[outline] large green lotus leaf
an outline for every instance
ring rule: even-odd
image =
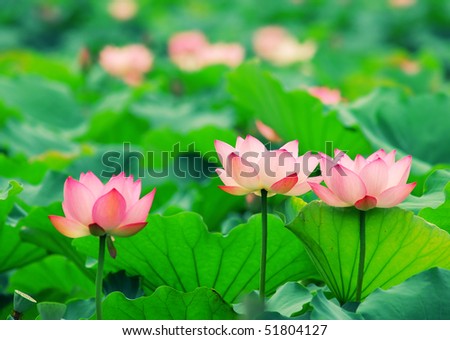
[[[115,242],[118,254],[116,259],[107,261],[108,270],[125,270],[130,275],[141,275],[144,288],[148,291],[154,291],[160,286],[166,285],[187,293],[198,287],[214,288],[228,303],[236,302],[240,296],[259,288],[259,273],[261,230],[261,217],[257,214],[246,223],[235,228],[226,236],[216,233],[210,233],[199,215],[188,212],[166,217],[151,215],[148,220],[148,226],[131,238],[118,238]],[[267,293],[273,293],[277,287],[286,282],[315,277],[317,274],[302,245],[297,238],[286,229],[280,219],[269,215],[269,226],[267,272]],[[78,250],[91,256],[96,257],[98,247],[95,238],[87,237],[73,241]]]
[[[35,246],[28,244],[22,242],[19,235],[19,228],[11,226],[5,223],[15,201],[15,197],[22,191],[22,186],[15,181],[10,181],[5,190],[0,190],[0,269],[0,273],[16,268],[19,268],[27,264],[37,260],[45,256],[45,251]]]
[[[0,226],[6,222],[8,214],[9,214],[14,204],[17,195],[22,192],[23,188],[21,184],[16,181],[12,180],[5,183],[0,177]]]
[[[312,298],[311,302],[311,306],[313,309],[310,316],[311,320],[354,320],[363,319],[361,315],[344,310],[336,299],[328,300],[324,295],[323,291],[318,291],[316,295]]]
[[[357,102],[352,106],[351,110],[361,125],[365,135],[376,148],[396,149],[404,154],[410,154],[414,157],[413,170],[419,173],[428,171],[432,165],[441,164],[450,164],[450,155],[447,147],[450,143],[450,97],[444,93],[419,95],[414,97],[408,97],[396,91],[382,89]]]
[[[50,215],[56,215],[63,216],[62,208],[60,203],[55,203],[47,207],[33,207],[28,211],[28,215],[17,222],[17,228],[20,228],[20,238],[24,241],[30,243],[48,251],[48,252],[62,255],[71,260],[82,271],[93,280],[96,274],[85,266],[85,257],[76,251],[71,244],[72,239],[66,237],[59,233],[51,223],[48,217]]]
[[[48,170],[46,164],[39,160],[33,159],[35,160],[28,159],[25,155],[21,154],[14,156],[7,156],[3,154],[0,154],[0,176],[8,178],[19,178],[32,184],[39,184],[42,180]]]
[[[41,260],[28,265],[17,270],[10,278],[8,291],[12,293],[15,289],[25,292],[40,301],[44,300],[51,301],[65,302],[72,298],[89,298],[93,296],[95,292],[94,283],[68,259],[59,255],[51,255]]]
[[[428,221],[435,224],[441,228],[445,230],[450,233],[450,183],[448,183],[445,188],[444,192],[446,197],[445,202],[440,205],[439,207],[435,208],[430,207],[424,208],[420,210],[419,215]]]
[[[232,320],[237,318],[237,315],[229,304],[225,302],[215,290],[203,287],[198,288],[191,292],[181,292],[166,286],[161,286],[152,295],[132,300],[127,299],[122,293],[115,292],[107,296],[103,304],[104,319],[111,320]]]
[[[50,152],[58,153],[63,157],[71,157],[75,156],[80,152],[79,148],[75,143],[70,141],[65,134],[57,130],[52,130],[47,127],[49,126],[36,125],[28,121],[21,122],[16,120],[9,120],[5,126],[0,132],[0,146],[4,146],[14,154],[24,154],[28,156],[40,156],[43,154]]]
[[[310,302],[313,297],[312,293],[308,289],[302,285],[296,282],[289,282],[281,286],[280,286],[267,302],[266,306],[266,310],[269,311],[277,312],[284,316],[289,317],[293,314],[301,311],[303,307],[306,303]]]
[[[268,74],[261,71],[255,63],[247,63],[240,67],[229,75],[229,90],[238,104],[251,112],[255,118],[259,119],[271,127],[286,141],[297,139],[300,143],[301,150],[308,150],[328,152],[332,151],[333,147],[327,147],[327,142],[332,142],[334,146],[344,150],[348,150],[349,154],[354,155],[358,153],[369,153],[371,149],[367,141],[357,127],[347,127],[340,121],[335,112],[324,114],[323,106],[319,100],[304,91],[296,90],[287,92],[283,89],[281,84]]]
[[[374,209],[367,212],[366,217],[366,252],[365,273],[362,292],[363,299],[377,288],[386,289],[402,282],[408,278],[424,270],[437,266],[450,269],[450,235],[446,232],[408,211],[398,208],[389,209]],[[289,227],[303,242],[317,268],[329,287],[341,302],[354,301],[355,295],[359,257],[359,211],[353,208],[335,208],[318,201],[309,204],[301,212],[298,217]]]
[[[418,197],[413,195],[411,195],[403,202],[398,206],[405,209],[414,211],[416,213],[425,208],[436,208],[443,204],[445,200],[445,188],[450,180],[450,170],[444,169],[433,171],[429,176],[428,176],[424,184],[424,190],[422,196]]]
[[[49,82],[37,77],[24,77],[26,76],[15,79],[0,78],[0,101],[4,102],[7,106],[13,108],[19,112],[21,116],[34,124],[44,125],[54,129],[72,130],[82,125],[83,121],[83,117],[75,100],[68,89],[60,83]]]
[[[16,50],[14,51],[6,51],[0,54],[0,69],[2,74],[7,75],[17,76],[17,74],[37,75],[44,78],[62,82],[75,87],[81,84],[82,80],[79,74],[75,74],[65,62],[51,58],[47,55],[40,55],[33,52],[21,50]]]
[[[412,277],[404,282],[385,291],[380,289],[373,292],[358,308],[357,312],[363,315],[365,319],[388,320],[450,320],[450,288],[450,271],[440,268],[434,268]]]

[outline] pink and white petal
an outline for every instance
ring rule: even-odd
[[[259,172],[258,165],[242,159],[233,152],[229,157],[231,164],[231,176],[239,186],[244,187],[251,191],[256,190],[261,188],[259,177]]]
[[[359,173],[363,167],[364,168],[367,164],[367,162],[366,160],[363,156],[358,154],[355,158],[354,165],[354,171],[357,173]]]
[[[227,172],[223,169],[217,168],[216,171],[219,177],[225,185],[226,186],[239,186],[236,182],[232,177],[227,175]]]
[[[236,148],[234,149],[238,150],[240,149],[242,145],[245,140],[242,137],[238,136],[236,142]]]
[[[355,165],[353,160],[344,152],[338,149],[335,149],[335,161],[339,162],[337,163],[353,171],[355,171]]]
[[[117,189],[114,188],[109,192],[98,199],[95,203],[93,209],[93,218],[94,222],[107,231],[111,230],[120,226],[125,217],[127,208],[125,199],[124,198]]]
[[[54,227],[63,235],[72,238],[77,238],[86,236],[90,235],[89,228],[77,221],[73,220],[60,216],[50,215],[49,218]]]
[[[92,210],[95,202],[95,198],[91,191],[83,184],[75,180],[70,176],[66,181],[64,187],[64,194],[63,209],[66,216],[70,219],[78,221],[82,224],[87,226],[92,223]]]
[[[144,222],[146,221],[151,207],[153,202],[156,191],[156,188],[149,193],[143,197],[130,208],[127,211],[125,217],[120,224],[122,225],[138,223]]]
[[[348,203],[347,203],[341,200],[329,189],[324,186],[321,185],[313,182],[308,182],[311,188],[314,192],[322,201],[331,206],[340,207],[345,207],[353,205]]]
[[[300,172],[300,164],[297,164],[297,159],[289,152],[280,150],[276,150],[275,165],[275,180],[278,181],[291,174]]]
[[[137,233],[143,229],[147,224],[147,222],[139,222],[141,223],[136,223],[120,226],[122,227],[116,228],[108,232],[110,235],[118,237],[127,237],[135,235]]]
[[[388,167],[383,159],[379,158],[367,164],[359,173],[359,177],[362,179],[367,190],[367,195],[374,197],[376,197],[383,191],[387,188],[388,182]]]
[[[401,184],[406,184],[410,172],[412,161],[412,156],[406,156],[398,161],[392,165],[389,169],[388,187],[392,187]]]
[[[293,157],[298,157],[298,147],[299,145],[298,140],[294,140],[284,144],[281,148],[280,146],[280,150],[283,149],[291,153]]]
[[[337,165],[330,170],[332,174],[329,179],[329,186],[327,182],[327,185],[329,188],[339,199],[352,205],[357,201],[367,195],[367,191],[363,182],[357,174],[350,170],[340,165]]]
[[[383,160],[386,155],[386,153],[384,149],[381,149],[373,153],[367,158],[367,162],[371,162],[377,159],[378,158],[382,158]]]
[[[393,150],[387,154],[386,155],[383,159],[388,167],[392,166],[395,162],[396,151],[395,149]]]
[[[260,154],[266,151],[268,151],[267,150],[263,143],[254,137],[250,135],[247,135],[247,136],[238,149],[236,150],[239,151],[239,157],[244,158],[246,153],[252,154],[256,153]]]
[[[90,171],[89,170],[86,174],[82,173],[81,173],[79,182],[83,184],[91,191],[95,198],[98,198],[102,193],[102,192],[104,185],[97,176]]]
[[[284,194],[290,191],[295,185],[298,182],[298,178],[296,173],[294,173],[278,181],[271,186],[268,191],[270,192],[274,192],[278,194]]]
[[[377,200],[375,197],[371,196],[365,196],[365,197],[355,203],[355,207],[360,210],[366,211],[375,208],[377,205]]]
[[[322,177],[320,176],[316,176],[318,177],[312,177],[307,179],[307,182],[306,180],[300,181],[300,178],[297,183],[289,192],[285,193],[285,195],[292,196],[297,196],[302,195],[306,193],[311,190],[311,186],[310,186],[309,182],[318,184],[322,182]]]
[[[297,166],[301,170],[297,173],[300,181],[301,180],[306,179],[317,167],[321,158],[318,154],[313,154],[310,152],[308,152],[303,155],[297,158],[296,163],[298,164]]]
[[[238,196],[246,195],[252,192],[254,190],[250,190],[239,186],[219,186],[217,187],[227,193]]]
[[[237,151],[233,147],[226,143],[219,140],[215,140],[214,145],[219,158],[220,163],[225,167],[225,163],[226,163],[228,157],[231,153]]]
[[[131,197],[130,202],[127,202],[127,206],[128,204],[132,205],[136,203],[139,199],[141,194],[142,186],[141,180],[139,179],[132,184],[131,191]]]
[[[413,183],[405,184],[398,185],[390,188],[381,193],[377,199],[377,206],[381,208],[387,208],[395,206],[399,204],[405,200],[415,187],[417,183]]]
[[[113,189],[116,189],[122,196],[125,200],[128,205],[131,205],[137,202],[135,195],[133,194],[134,190],[134,186],[133,179],[129,177],[126,177],[123,172],[118,175],[112,177],[105,186],[103,191],[103,195],[109,192]]]

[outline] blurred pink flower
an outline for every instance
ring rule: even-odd
[[[341,95],[339,90],[334,89],[330,89],[326,87],[310,87],[309,89],[308,87],[308,92],[313,96],[319,99],[323,104],[328,105],[333,105],[338,104],[341,100]]]
[[[326,155],[322,155],[320,162],[322,176],[327,187],[321,185],[317,183],[310,182],[312,189],[320,199],[329,205],[339,207],[355,206],[359,210],[368,210],[376,207],[387,208],[397,205],[403,201],[411,192],[417,183],[407,183],[412,160],[411,156],[407,156],[396,162],[395,157],[396,151],[394,150],[387,154],[384,150],[380,150],[372,154],[366,159],[358,154],[353,162],[347,155],[339,150],[335,150],[335,158],[333,159]]]
[[[257,129],[262,136],[268,140],[268,141],[277,143],[282,141],[282,140],[279,135],[275,132],[275,130],[265,124],[261,121],[260,120],[256,120],[255,124]]]
[[[222,43],[210,44],[204,34],[199,31],[186,31],[175,34],[170,38],[168,50],[169,56],[173,63],[183,70],[188,71],[196,71],[208,66],[222,64],[232,67],[236,67],[243,61],[245,52],[243,47],[239,44],[235,43]]]
[[[284,66],[299,62],[310,60],[315,54],[317,47],[315,43],[311,41],[307,41],[303,43],[299,43],[296,38],[282,27],[278,26],[266,26],[256,31],[253,37],[253,47],[256,54],[263,59],[271,62],[276,65]]]
[[[416,2],[416,0],[389,0],[389,5],[392,7],[396,8],[400,8],[409,7],[415,4]]]
[[[135,0],[111,0],[108,5],[108,11],[112,17],[118,20],[122,21],[126,21],[132,19],[136,14],[138,10],[138,6]]]
[[[125,177],[124,173],[112,177],[105,186],[92,172],[81,173],[79,182],[71,177],[66,180],[64,187],[64,200],[62,204],[65,217],[52,215],[48,217],[56,229],[65,236],[75,238],[91,235],[91,228],[102,231],[109,235],[124,237],[134,235],[147,225],[146,220],[153,201],[156,189],[140,199],[141,189],[140,179],[134,182],[133,177]]]
[[[141,84],[143,79],[144,74],[151,70],[154,58],[153,55],[145,46],[137,44],[133,44],[122,47],[106,46],[100,53],[100,58],[99,62],[103,69],[112,75],[122,79],[126,83],[129,85],[134,86]]]
[[[311,189],[307,181],[308,177],[316,167],[319,161],[318,157],[308,153],[302,156],[298,157],[298,141],[292,141],[286,144],[279,149],[270,151],[257,139],[248,135],[245,139],[238,137],[235,148],[219,140],[215,140],[215,147],[224,169],[215,170],[225,185],[218,187],[226,192],[235,195],[244,195],[252,193],[260,196],[262,188],[268,191],[268,196],[272,196],[276,194],[281,194],[294,196],[301,195],[307,192]],[[309,180],[316,183],[322,180],[320,177],[309,178]]]

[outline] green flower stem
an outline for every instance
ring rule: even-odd
[[[360,232],[360,250],[359,263],[357,283],[356,290],[356,302],[361,302],[362,289],[364,276],[365,259],[366,251],[366,226],[365,228],[366,220],[366,212],[361,210],[360,210],[359,218]]]
[[[267,196],[268,192],[263,188],[261,191],[261,201],[262,223],[262,241],[260,269],[260,286],[259,293],[262,304],[264,307],[265,297],[266,271],[267,244]]]
[[[96,310],[97,320],[102,320],[102,298],[103,276],[103,272],[105,257],[106,234],[99,237],[99,248],[98,263],[96,279]]]

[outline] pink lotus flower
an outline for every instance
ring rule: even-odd
[[[64,188],[64,200],[62,204],[65,217],[52,215],[48,218],[59,232],[68,237],[75,238],[91,235],[91,229],[103,231],[108,235],[125,237],[134,235],[147,225],[146,220],[153,201],[156,189],[140,199],[141,187],[140,179],[134,182],[132,177],[125,177],[124,173],[112,177],[105,186],[92,172],[81,173],[79,182],[71,177],[66,180]]]
[[[168,50],[171,61],[181,69],[187,71],[196,71],[209,66],[222,64],[231,67],[236,67],[243,61],[245,52],[243,47],[239,44],[233,43],[222,43],[210,44],[204,34],[199,31],[186,31],[175,34],[170,38]]]
[[[269,151],[260,141],[250,135],[243,139],[238,137],[235,148],[219,140],[215,140],[215,147],[224,169],[217,169],[216,171],[225,185],[220,187],[223,191],[235,195],[245,195],[249,193],[254,193],[260,196],[263,189],[268,190],[268,196],[272,196],[276,194],[281,194],[295,196],[304,194],[310,190],[310,186],[307,181],[308,177],[316,167],[319,161],[318,157],[308,153],[302,156],[298,157],[298,141],[292,141],[284,145],[278,150]],[[312,182],[321,182],[322,179],[318,177],[308,179]]]
[[[258,119],[255,123],[258,131],[261,135],[269,141],[272,142],[277,143],[282,141],[281,137],[277,134],[275,130],[270,127],[259,120]]]
[[[111,0],[108,6],[108,11],[112,17],[120,21],[126,21],[132,19],[136,14],[138,10],[138,6],[135,0]]]
[[[330,89],[326,87],[309,87],[308,90],[309,94],[319,99],[323,104],[328,105],[333,105],[338,104],[341,100],[341,94],[339,90],[331,89]]]
[[[296,38],[282,27],[278,26],[266,26],[256,31],[253,37],[253,48],[256,54],[263,59],[271,62],[276,65],[284,66],[309,60],[313,57],[316,51],[317,47],[315,43],[311,41],[307,41],[303,43],[299,43]]]
[[[100,53],[100,64],[103,68],[106,71],[112,75],[122,79],[126,83],[129,85],[134,86],[141,84],[143,79],[144,74],[151,70],[154,58],[153,55],[145,46],[137,44],[133,44],[122,47],[106,46]]]
[[[385,208],[392,207],[402,202],[411,192],[417,183],[406,183],[409,175],[412,160],[411,156],[407,156],[396,162],[395,157],[396,151],[394,150],[387,154],[384,150],[380,150],[372,154],[366,159],[358,154],[353,162],[347,155],[339,150],[335,150],[335,156],[334,160],[327,155],[323,155],[320,164],[323,179],[327,187],[319,185],[318,183],[310,182],[311,187],[318,197],[330,206],[342,207],[353,206],[361,210],[368,210],[376,207]]]

